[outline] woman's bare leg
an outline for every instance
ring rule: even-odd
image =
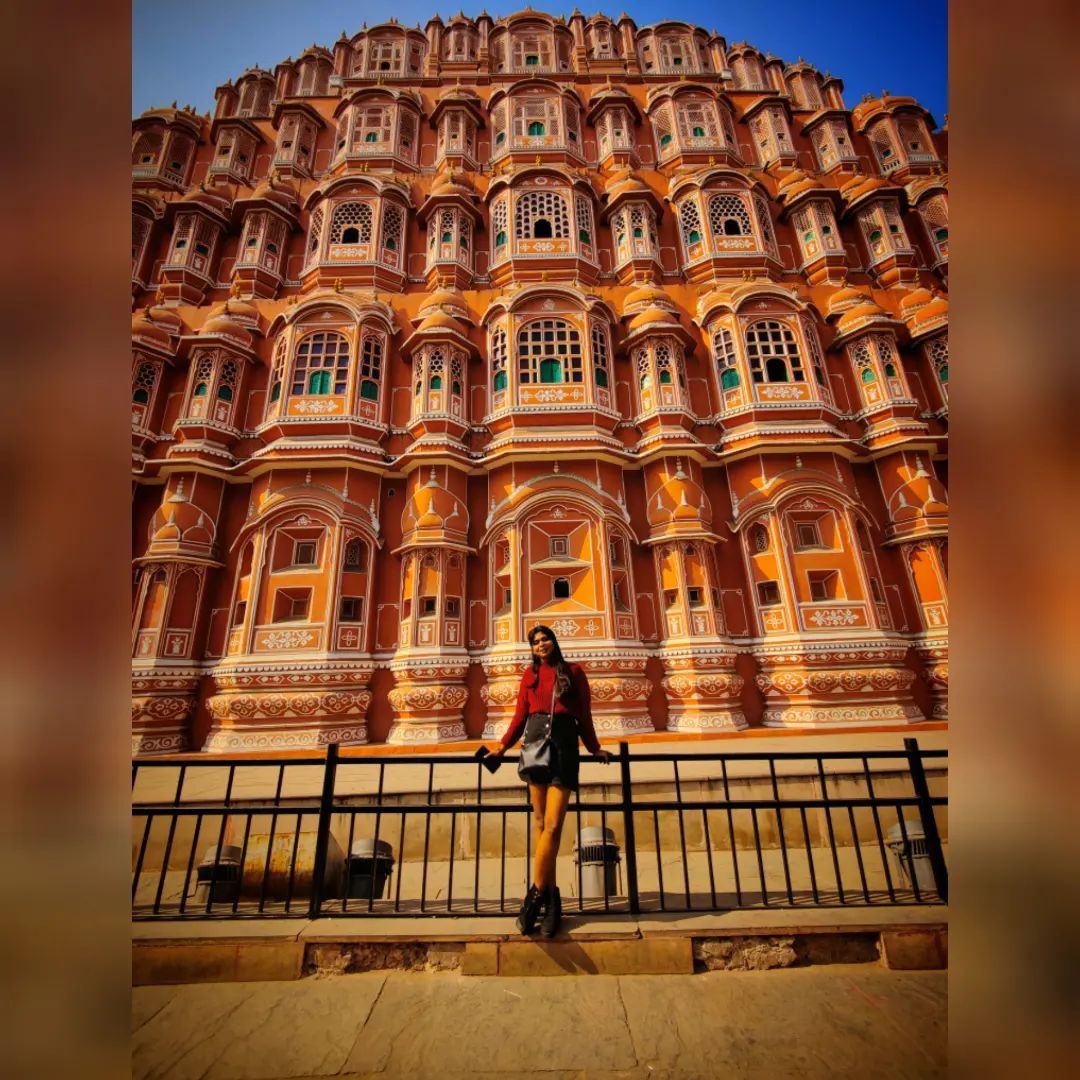
[[[535,881],[542,888],[554,886],[556,877],[556,861],[559,849],[563,824],[572,792],[568,789],[552,785],[548,790],[544,815],[543,831],[537,846],[536,866],[537,870]]]
[[[533,853],[533,872],[532,883],[541,888],[542,865],[541,860],[541,842],[543,838],[547,797],[549,789],[547,785],[540,785],[529,783],[529,793],[533,811],[534,840]]]

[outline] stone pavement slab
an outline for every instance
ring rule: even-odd
[[[758,1080],[932,1079],[946,1076],[946,976],[939,972],[893,972],[866,965],[761,972],[711,972],[690,976],[598,975],[588,979],[543,979],[445,975],[365,973],[295,982],[140,988],[133,993],[133,1076],[139,1080],[282,1080],[331,1076],[346,1080],[404,1077],[450,1080],[543,1078],[547,1080],[719,1080],[730,1077]]]

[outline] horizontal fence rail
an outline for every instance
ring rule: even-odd
[[[535,840],[532,809],[509,754],[499,772],[490,775],[473,756],[354,756],[332,744],[324,755],[265,759],[144,760],[133,763],[132,905],[134,919],[221,919],[356,916],[401,917],[515,913],[530,881]],[[558,875],[566,911],[602,915],[948,902],[945,850],[947,751],[922,750],[913,738],[899,751],[814,753],[633,753],[624,741],[610,766],[582,759],[582,790],[570,803],[562,838]]]

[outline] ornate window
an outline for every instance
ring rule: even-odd
[[[746,349],[752,381],[758,383],[805,382],[805,375],[795,335],[789,327],[775,320],[761,320],[748,327],[745,336]]]
[[[507,255],[507,227],[508,223],[507,204],[507,197],[505,196],[494,201],[491,213],[491,228],[493,236],[492,262],[499,262]]]
[[[628,110],[622,107],[611,107],[603,111],[596,119],[596,127],[599,151],[602,157],[614,150],[634,150],[633,127]]]
[[[655,110],[651,117],[657,142],[660,161],[676,152],[677,148],[674,144],[674,127],[670,105],[664,105]]]
[[[943,335],[932,339],[926,347],[926,351],[944,398],[948,400],[949,361],[948,337]]]
[[[890,400],[907,398],[908,392],[891,336],[884,334],[872,334],[861,338],[849,345],[849,354],[852,361],[859,390],[864,406],[868,408],[888,404]]]
[[[287,340],[283,335],[276,344],[271,369],[267,402],[267,416],[276,415],[280,408],[280,404],[285,367],[287,359]]]
[[[222,424],[231,424],[236,394],[240,376],[240,367],[237,361],[222,351],[201,351],[195,354],[189,383],[190,391],[186,415],[190,419],[208,418]]]
[[[872,148],[879,167],[882,173],[889,173],[901,164],[901,157],[897,154],[894,142],[883,125],[879,125],[868,133],[868,139]]]
[[[315,209],[310,218],[308,242],[305,262],[305,266],[309,266],[317,262],[324,216],[324,208],[320,206]]]
[[[338,205],[334,210],[331,222],[329,243],[334,244],[350,245],[355,244],[370,244],[372,235],[373,210],[370,202],[350,202]]]
[[[583,383],[583,361],[580,333],[565,320],[554,318],[531,320],[518,331],[517,346],[518,378],[519,385],[542,383]]]
[[[132,214],[132,275],[135,276],[143,259],[150,234],[152,225],[151,220],[139,214]]]
[[[680,141],[688,148],[705,145],[714,147],[722,141],[721,132],[716,103],[708,100],[683,100],[676,103],[676,112]]]
[[[740,384],[740,378],[733,335],[727,328],[721,328],[713,335],[713,347],[721,392],[738,388]]]
[[[366,333],[362,339],[360,355],[359,388],[359,396],[361,400],[377,401],[379,396],[379,388],[381,384],[381,371],[383,352],[383,340],[380,334]]]
[[[658,408],[685,407],[686,403],[686,387],[682,351],[675,342],[666,338],[660,338],[636,349],[633,354],[634,367],[637,373],[640,411],[646,413]]]
[[[515,212],[515,234],[518,239],[543,238],[565,239],[570,236],[569,221],[565,198],[553,191],[530,191],[518,197]]]
[[[935,195],[920,205],[918,209],[929,234],[936,256],[939,261],[947,260],[949,252],[948,237],[948,213],[946,201],[944,195]]]
[[[508,389],[508,353],[506,332],[502,329],[498,329],[491,335],[490,358],[492,374],[492,409],[499,408],[506,404],[506,400]]]
[[[736,58],[732,64],[735,81],[735,86],[740,89],[761,90],[767,89],[760,63],[757,58],[751,55],[747,55]]]
[[[144,405],[149,409],[151,397],[158,383],[158,375],[161,365],[148,359],[137,365],[132,376],[132,405]],[[140,411],[139,418],[144,415]]]
[[[759,194],[755,193],[753,199],[763,239],[766,252],[778,260],[778,252],[769,209],[765,199]]]
[[[842,161],[858,160],[851,146],[847,130],[842,121],[830,119],[822,122],[812,130],[811,139],[821,169],[825,170]]]
[[[816,329],[808,320],[803,319],[803,331],[807,344],[815,379],[820,389],[821,396],[828,402],[832,402],[832,394]]]
[[[575,200],[575,207],[578,230],[578,240],[580,249],[587,258],[594,259],[593,226],[593,219],[592,210],[588,199],[583,196],[577,196]]]
[[[297,345],[291,392],[293,396],[310,395],[342,395],[346,392],[349,360],[349,346],[344,336],[334,332],[318,332],[306,335]]]
[[[895,204],[892,200],[876,203],[858,213],[858,220],[862,230],[872,265],[897,252],[910,250],[910,244]]]
[[[598,388],[607,388],[609,384],[608,339],[606,330],[600,323],[594,322],[591,326],[591,341],[594,378],[594,385]]]
[[[238,108],[235,115],[242,117],[264,117],[269,115],[269,108],[272,90],[272,84],[261,80],[250,80],[242,87]]]
[[[714,238],[725,236],[753,236],[753,230],[747,206],[743,199],[736,195],[718,194],[709,199],[708,209],[709,219]]]
[[[692,198],[688,198],[679,206],[679,217],[682,239],[690,256],[695,257],[700,253],[691,250],[694,245],[701,244],[703,239],[701,219],[696,201]]]
[[[401,249],[404,223],[404,212],[394,204],[384,204],[382,238],[383,258],[387,259],[387,253],[400,253]],[[387,261],[395,262],[401,256],[397,256]]]

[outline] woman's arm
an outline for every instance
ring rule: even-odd
[[[591,693],[587,677],[583,669],[579,666],[573,671],[573,681],[578,703],[580,729],[582,740],[589,751],[596,756],[607,752],[602,751],[595,732],[591,711]]]
[[[500,743],[501,751],[505,751],[514,745],[520,737],[523,731],[527,716],[527,704],[528,690],[531,683],[532,673],[528,670],[522,678],[515,710],[512,720]]]

